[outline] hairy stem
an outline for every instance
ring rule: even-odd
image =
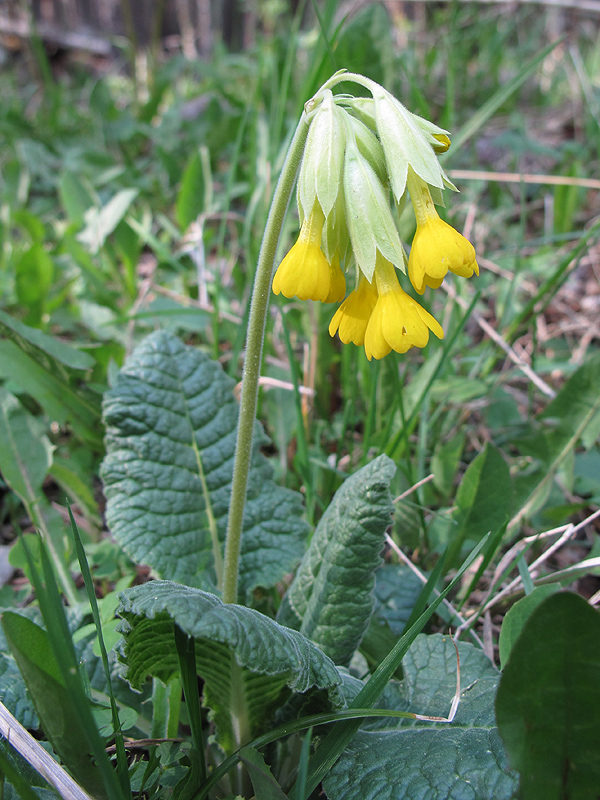
[[[300,164],[309,127],[309,117],[304,112],[295,132],[286,157],[272,202],[261,246],[251,301],[245,356],[237,440],[234,465],[224,560],[223,600],[227,603],[237,602],[239,563],[243,518],[252,447],[252,442],[257,403],[258,389],[271,279],[279,237]]]

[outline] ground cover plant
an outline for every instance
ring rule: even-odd
[[[379,4],[345,17],[332,2],[269,27],[256,51],[233,55],[217,49],[210,62],[165,59],[141,86],[115,67],[101,77],[75,67],[57,75],[38,45],[31,74],[22,63],[3,73],[0,311],[0,457],[3,534],[0,671],[0,770],[5,798],[199,798],[598,798],[600,754],[595,734],[600,716],[600,538],[600,395],[598,234],[597,32],[578,16],[567,39],[547,35],[551,11],[437,7],[420,20],[395,19]]]

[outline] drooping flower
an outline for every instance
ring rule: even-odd
[[[363,346],[365,334],[371,314],[376,304],[378,296],[376,286],[361,275],[358,286],[344,301],[333,316],[329,326],[329,332],[332,337],[338,332],[340,340],[345,344],[353,343],[358,346]]]
[[[272,289],[275,294],[282,294],[288,298],[297,297],[301,300],[311,299],[326,302],[337,302],[343,299],[345,292],[345,279],[339,264],[339,259],[328,262],[321,249],[322,232],[325,219],[319,203],[315,202],[311,213],[305,217],[297,241],[280,264],[273,279]]]
[[[449,270],[458,276],[470,278],[474,274],[479,275],[474,247],[468,240],[440,218],[436,211],[428,185],[413,173],[409,173],[408,183],[417,222],[417,228],[412,244],[408,264],[408,272],[412,285],[419,294],[423,294],[426,287],[438,288]]]
[[[378,297],[369,319],[364,336],[364,347],[368,359],[381,359],[393,350],[399,353],[405,353],[412,347],[424,347],[428,343],[430,330],[441,340],[444,335],[442,327],[426,310],[401,289],[393,265],[379,256],[375,271],[375,280]]]

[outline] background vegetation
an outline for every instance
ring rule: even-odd
[[[270,440],[264,446],[279,484],[303,493],[308,523],[315,525],[345,478],[383,453],[397,462],[391,488],[395,511],[386,558],[415,572],[404,607],[381,584],[378,594],[388,626],[380,637],[373,628],[362,655],[375,665],[405,625],[426,577],[444,555],[444,574],[449,575],[489,530],[493,535],[449,607],[441,606],[432,630],[460,626],[497,666],[505,664],[499,626],[514,600],[538,585],[571,587],[594,606],[600,604],[600,354],[600,236],[598,163],[600,156],[600,53],[596,12],[536,4],[346,4],[333,1],[291,11],[284,4],[262,2],[254,7],[258,33],[248,49],[233,51],[214,41],[211,56],[197,61],[154,47],[143,74],[131,42],[102,59],[68,51],[53,55],[35,35],[16,51],[5,49],[0,81],[0,301],[0,433],[2,576],[0,606],[21,607],[31,599],[31,572],[19,533],[45,532],[62,592],[73,605],[84,596],[73,544],[67,539],[68,496],[85,546],[109,642],[116,640],[114,615],[118,591],[147,579],[149,569],[107,535],[99,467],[105,451],[101,401],[128,356],[147,333],[158,330],[173,333],[220,363],[234,382],[241,378],[248,303],[259,246],[275,182],[302,105],[334,71],[343,67],[379,81],[413,111],[452,131],[452,145],[443,165],[462,192],[447,199],[445,218],[476,245],[481,277],[454,283],[426,299],[447,333],[444,342],[431,341],[426,349],[369,363],[361,350],[328,337],[329,307],[274,298],[270,309],[259,414]],[[271,616],[279,605],[280,592],[255,589],[250,603]],[[292,208],[280,244],[282,255],[294,239],[299,224]],[[415,224],[408,213],[398,220],[404,241],[411,240]]]

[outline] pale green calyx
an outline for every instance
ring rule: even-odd
[[[358,149],[361,154],[368,162],[374,170],[381,183],[385,185],[389,184],[389,178],[387,172],[387,167],[384,153],[380,143],[376,136],[369,127],[352,115],[346,115],[352,128]]]
[[[361,271],[370,282],[373,278],[378,250],[389,261],[405,272],[406,256],[397,231],[391,212],[388,199],[380,181],[371,165],[361,154],[355,141],[347,140],[344,168],[344,195],[346,210],[346,219],[355,258]]]
[[[442,170],[432,145],[433,134],[423,128],[416,117],[391,95],[381,87],[374,85],[373,93],[378,134],[384,151],[392,188],[396,201],[399,201],[405,191],[407,175],[409,166],[429,185],[443,189],[445,184]]]
[[[345,114],[335,103],[331,90],[324,90],[323,98],[311,122],[300,171],[298,186],[298,202],[303,216],[310,214],[317,199],[326,219],[333,208],[341,186],[346,134],[344,119]]]

